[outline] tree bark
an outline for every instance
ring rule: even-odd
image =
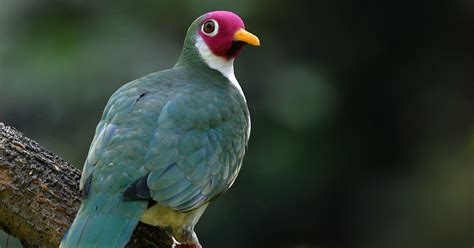
[[[12,127],[5,126],[0,121],[0,228],[19,239],[25,247],[58,247],[61,240],[74,218],[81,201],[79,189],[80,170],[65,161],[58,156],[47,150]],[[168,234],[161,229],[140,223],[137,227],[127,247],[158,247],[167,248],[171,247],[172,241]]]

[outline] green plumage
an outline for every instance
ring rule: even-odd
[[[249,123],[247,106],[243,97],[235,87],[219,72],[208,67],[199,56],[194,45],[194,32],[188,32],[181,58],[177,65],[171,69],[151,74],[126,84],[114,93],[109,100],[99,123],[86,160],[81,181],[81,188],[86,188],[89,193],[84,201],[74,222],[60,247],[122,247],[127,243],[136,225],[147,207],[147,201],[124,201],[123,194],[132,184],[141,178],[147,176],[147,184],[151,198],[161,205],[179,212],[193,211],[228,189],[235,179],[240,168],[247,143]],[[189,29],[195,30],[198,20]]]

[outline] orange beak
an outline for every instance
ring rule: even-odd
[[[260,42],[258,37],[249,32],[242,28],[237,31],[233,34],[234,41],[241,41],[254,46],[260,46]]]

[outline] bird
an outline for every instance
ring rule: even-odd
[[[161,227],[173,237],[176,247],[198,248],[202,247],[193,229],[210,202],[228,190],[233,184],[240,170],[248,144],[251,127],[250,115],[245,96],[234,74],[234,60],[245,45],[261,46],[259,38],[245,29],[244,22],[237,14],[227,11],[211,11],[197,18],[188,28],[180,56],[174,67],[147,75],[123,85],[109,99],[98,124],[83,169],[80,182],[82,197],[80,208],[72,224],[60,244],[60,248],[77,247],[124,247],[129,240],[138,222]]]

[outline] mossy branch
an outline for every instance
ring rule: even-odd
[[[81,200],[79,189],[80,170],[71,165],[12,127],[6,126],[0,122],[0,228],[20,240],[25,247],[58,247],[59,243],[72,222],[80,204]],[[141,223],[137,227],[127,247],[152,247],[167,248],[171,247],[172,241],[166,233],[158,228]]]

